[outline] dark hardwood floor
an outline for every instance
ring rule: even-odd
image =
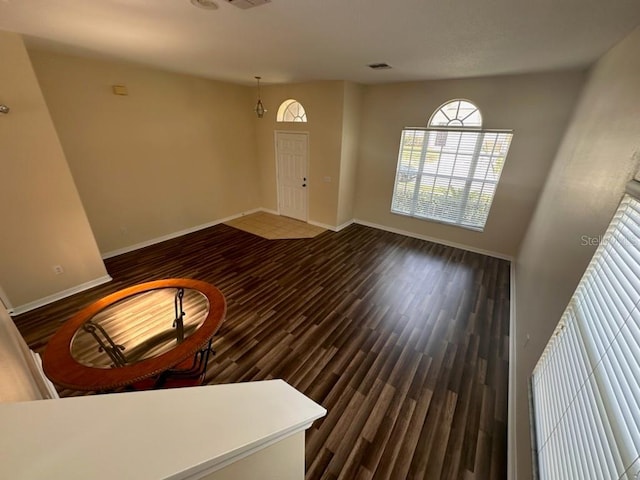
[[[104,261],[114,281],[15,318],[17,326],[31,347],[41,352],[56,329],[81,307],[107,294],[136,283],[170,277],[188,277],[207,281],[221,288],[228,301],[227,319],[214,339],[216,354],[206,371],[209,384],[281,378],[329,410],[326,417],[314,423],[307,433],[307,479],[506,479],[509,306],[509,262],[353,224],[339,233],[326,232],[313,239],[287,240],[266,240],[221,224],[217,226]],[[62,389],[62,396],[79,393]]]

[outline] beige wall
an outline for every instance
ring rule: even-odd
[[[309,132],[309,148],[308,217],[309,221],[332,226],[337,226],[337,219],[342,141],[342,122],[344,87],[344,81],[324,81],[297,84],[265,86],[261,90],[261,97],[267,111],[263,119],[258,120],[257,139],[261,189],[261,207],[278,211],[274,131]],[[308,123],[276,123],[276,114],[281,102],[291,98],[298,100],[304,106],[308,119]],[[331,181],[325,181],[325,177],[329,177]],[[254,96],[258,92],[254,89]]]
[[[10,33],[0,32],[0,57],[2,64],[0,71],[0,101],[12,107],[9,115],[0,115],[0,170],[3,181],[0,190],[0,204],[2,208],[2,233],[0,237],[0,283],[9,302],[16,308],[79,286],[108,279],[106,272],[57,135],[21,37]],[[64,273],[56,276],[53,265],[63,265]]]
[[[120,62],[84,58],[31,49],[32,61],[101,251],[106,253],[207,224],[260,206],[259,187],[255,143],[255,117],[252,113],[253,92],[250,88],[152,69]],[[116,83],[128,87],[129,96],[114,96],[111,87]]]
[[[492,77],[456,80],[416,82],[368,86],[365,91],[358,170],[355,215],[360,220],[479,249],[510,256],[516,253],[535,206],[538,196],[584,80],[584,72],[571,71],[558,73]],[[469,99],[479,107],[483,116],[483,128],[514,129],[514,138],[484,233],[391,214],[390,209],[401,131],[404,126],[425,126],[432,113],[446,101],[458,98]]]
[[[302,480],[305,475],[305,432],[298,432],[248,456],[244,457],[217,471],[202,477],[201,480],[250,480],[254,479],[267,480]]]
[[[354,218],[354,210],[356,190],[356,178],[362,105],[364,86],[350,82],[344,82],[344,89],[342,123],[342,142],[338,201],[337,226],[341,226]]]
[[[516,342],[516,401],[517,479],[524,480],[531,477],[530,439],[528,425],[527,382],[538,359],[595,250],[595,246],[583,246],[583,236],[596,237],[603,234],[623,194],[625,184],[635,173],[640,157],[640,28],[606,54],[594,67],[556,158],[518,256],[516,267],[516,332],[512,332]]]

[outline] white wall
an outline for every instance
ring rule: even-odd
[[[21,36],[0,31],[0,101],[12,108],[9,114],[0,116],[0,177],[3,181],[0,190],[0,204],[2,208],[0,243],[0,284],[4,292],[4,301],[17,308],[77,287],[109,280],[57,134]],[[60,264],[65,272],[57,276],[52,268]]]
[[[584,71],[570,71],[555,73],[402,83],[366,86],[364,97],[357,178],[355,213],[356,218],[372,223],[508,256],[515,255],[535,207],[541,189],[584,81]],[[478,106],[483,116],[483,128],[514,129],[514,137],[484,232],[477,232],[427,221],[391,214],[390,210],[401,131],[405,126],[425,126],[432,113],[445,102],[459,98],[467,98]]]
[[[356,178],[358,154],[360,139],[360,129],[364,86],[349,82],[344,83],[344,92],[342,122],[342,144],[340,168],[337,226],[341,226],[350,221],[354,218],[354,210],[356,190]]]
[[[584,245],[583,236],[595,238],[603,234],[623,194],[625,183],[633,176],[640,160],[640,28],[612,49],[593,67],[571,122],[562,143],[519,253],[516,266],[516,332],[512,332],[516,343],[516,403],[512,418],[516,418],[517,480],[531,478],[530,436],[528,422],[527,382],[538,359],[595,250],[595,245]]]
[[[199,480],[235,480],[259,478],[261,480],[302,480],[305,475],[305,432],[299,432],[237,461],[224,468],[203,477]]]
[[[85,58],[32,49],[29,53],[101,252],[108,253],[213,222],[260,206],[258,163],[256,159],[255,127],[257,120],[253,112],[252,88],[154,69],[123,62]],[[128,96],[113,95],[113,84],[124,84],[128,90]]]
[[[280,85],[273,85],[262,88],[261,97],[267,111],[263,119],[257,120],[257,143],[261,192],[261,207],[277,211],[279,207],[278,202],[274,131],[309,132],[308,197],[308,221],[330,226],[337,226],[340,173],[341,163],[344,81],[319,81],[314,82]],[[276,114],[279,106],[287,99],[295,99],[303,105],[308,119],[307,123],[276,123]],[[256,100],[253,96],[253,106]]]

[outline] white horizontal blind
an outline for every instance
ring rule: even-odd
[[[539,473],[541,479],[631,479],[640,480],[640,201],[626,194],[533,373],[532,390]]]
[[[511,131],[494,131],[458,128],[405,128],[402,133],[391,211],[395,213],[457,225],[476,230],[482,230],[485,225],[512,138]]]

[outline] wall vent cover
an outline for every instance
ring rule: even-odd
[[[271,0],[227,0],[227,2],[241,9],[247,9],[255,7],[266,4],[271,2]]]
[[[391,69],[392,68],[389,64],[385,63],[372,63],[374,64],[369,64],[368,67],[375,70],[387,69]]]

